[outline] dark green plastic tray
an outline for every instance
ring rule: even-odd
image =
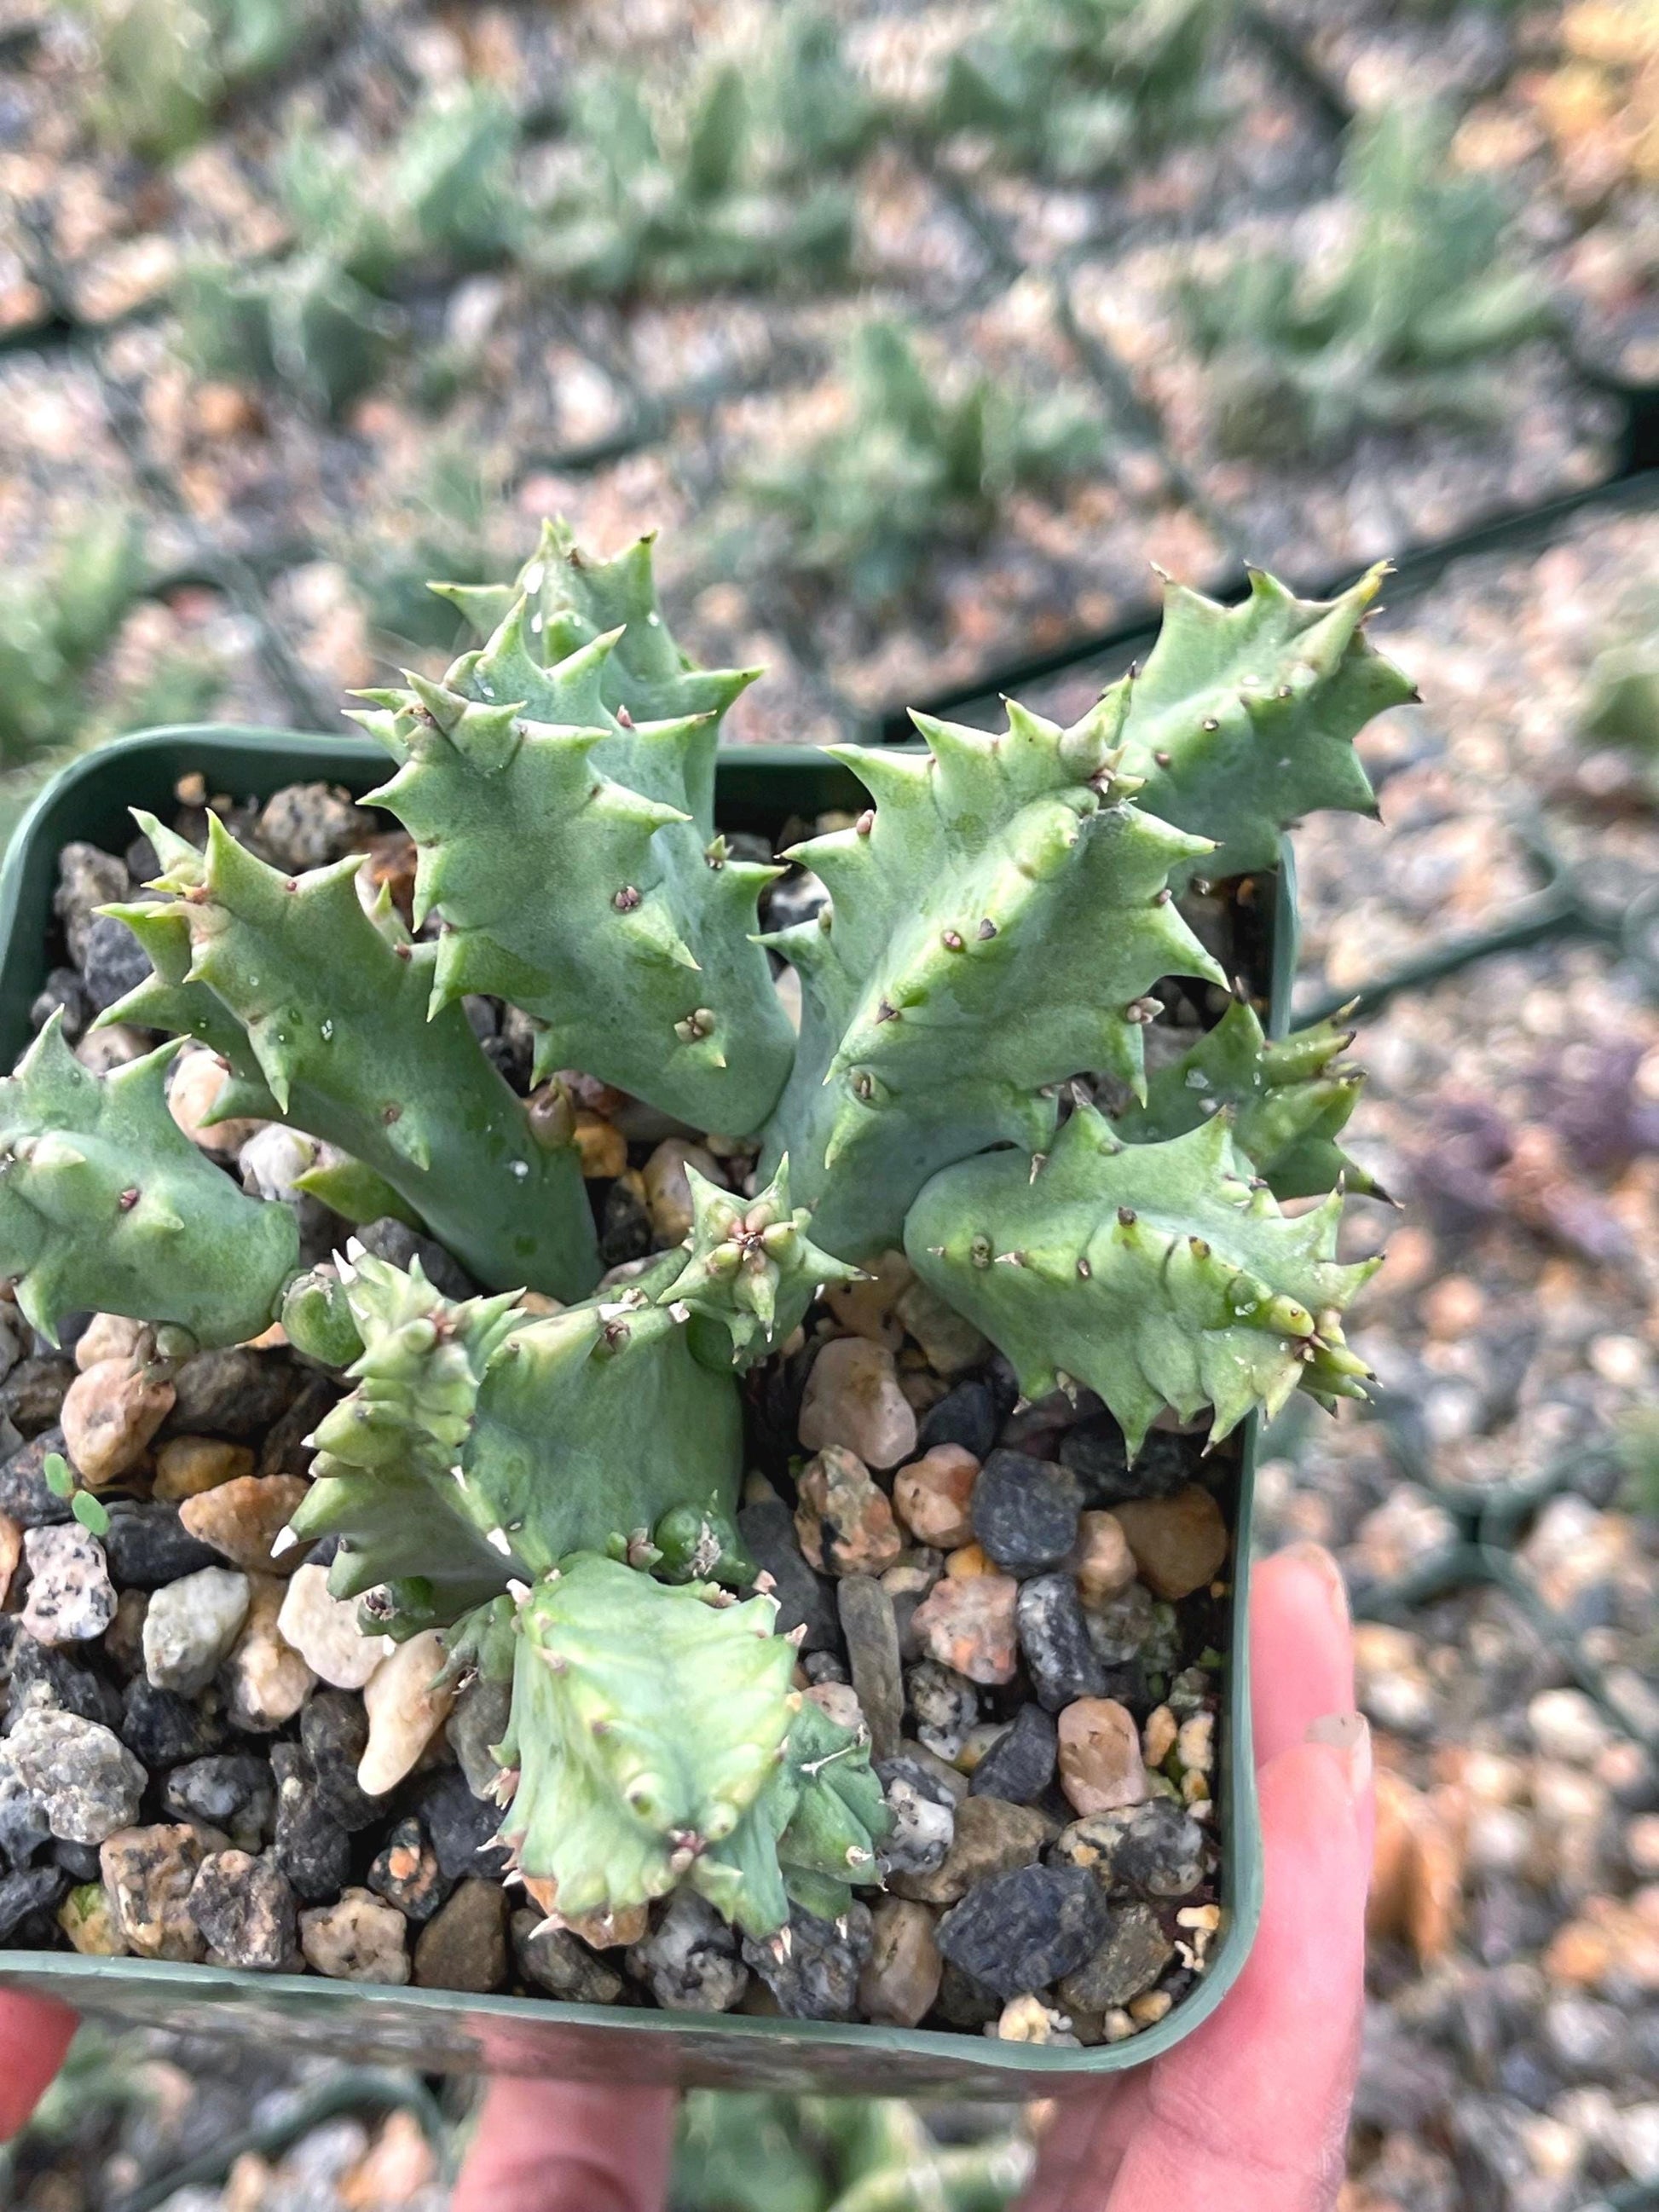
[[[1237,1553],[1220,1766],[1223,1929],[1206,1976],[1164,2021],[1125,2043],[1078,2050],[1011,2044],[965,2033],[586,2006],[53,1952],[0,1951],[0,1985],[46,1993],[112,2023],[239,2035],[362,2063],[404,2063],[428,2072],[489,2070],[623,2085],[666,2084],[836,2094],[981,2093],[988,2097],[1030,2097],[1148,2062],[1178,2041],[1217,2007],[1242,1967],[1259,1921],[1263,1878],[1251,1747],[1247,1622],[1251,1498],[1257,1437],[1254,1418],[1245,1430],[1239,1476]],[[19,829],[0,877],[0,1054],[8,1067],[29,1038],[29,1008],[45,978],[58,852],[74,838],[121,850],[134,834],[127,810],[136,805],[166,812],[181,775],[199,770],[211,792],[259,799],[295,781],[328,779],[361,795],[383,778],[386,757],[369,741],[202,725],[149,732],[116,742],[69,765],[43,793]],[[785,819],[865,803],[860,786],[836,761],[805,749],[734,749],[720,761],[717,795],[722,826],[776,836]],[[1271,1002],[1275,1027],[1284,1024],[1295,957],[1294,891],[1287,854],[1279,874],[1273,931]]]

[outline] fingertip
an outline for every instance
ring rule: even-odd
[[[40,2097],[59,2069],[78,2025],[75,2014],[57,2001],[29,1994],[0,1990],[0,2142],[9,2142],[27,2121]]]
[[[1259,1563],[1254,1570],[1250,1613],[1253,1719],[1257,1763],[1262,1767],[1304,1741],[1311,1724],[1323,1716],[1352,1711],[1356,1705],[1352,1626],[1342,1571],[1329,1551],[1311,1543],[1298,1543]]]

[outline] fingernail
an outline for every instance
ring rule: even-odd
[[[1337,1622],[1346,1634],[1351,1625],[1351,1613],[1346,1581],[1337,1560],[1326,1547],[1305,1538],[1285,1547],[1281,1556],[1295,1559],[1319,1578]]]
[[[1329,1747],[1337,1754],[1344,1768],[1352,1796],[1358,1801],[1370,1787],[1372,1772],[1372,1753],[1370,1728],[1364,1716],[1356,1711],[1323,1715],[1310,1723],[1305,1732],[1306,1741]]]

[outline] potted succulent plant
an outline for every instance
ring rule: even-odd
[[[552,525],[514,585],[451,591],[482,641],[437,680],[372,694],[361,720],[394,769],[374,791],[366,744],[175,730],[92,757],[46,795],[8,864],[0,1013],[14,1025],[40,980],[56,854],[70,833],[119,841],[112,805],[137,804],[149,886],[110,908],[149,963],[76,1048],[53,1013],[0,1087],[0,1273],[43,1340],[74,1315],[125,1317],[125,1356],[157,1392],[217,1348],[253,1345],[327,1378],[296,1507],[259,1568],[273,1578],[321,1546],[330,1594],[441,1718],[459,1688],[501,1722],[462,1761],[526,1905],[514,1923],[517,1968],[462,1985],[366,1988],[275,1889],[269,1955],[240,1957],[235,1884],[287,1868],[280,1804],[274,1857],[184,1820],[177,1942],[143,1911],[145,1768],[102,1836],[53,1808],[53,1746],[0,1742],[0,1783],[40,1814],[40,1896],[0,1975],[130,2017],[175,2018],[199,2006],[341,2048],[640,2078],[896,2087],[1100,2070],[1153,2055],[1211,2008],[1243,1960],[1257,1903],[1242,1615],[1251,1416],[1363,1391],[1341,1316],[1370,1268],[1336,1257],[1344,1188],[1365,1187],[1335,1143],[1357,1090],[1333,1028],[1268,1042],[1260,920],[1285,825],[1315,806],[1371,807],[1353,736],[1411,689],[1362,634],[1376,574],[1329,604],[1303,603],[1263,574],[1233,609],[1171,586],[1156,648],[1069,730],[1012,706],[996,733],[916,717],[921,747],[716,762],[720,715],[751,673],[693,667],[663,625],[647,541],[601,562]],[[161,819],[173,779],[191,769],[246,799],[323,772],[401,823],[416,854],[410,908],[367,890],[361,854],[298,872],[262,857],[248,812]],[[677,1233],[607,1268],[598,1199],[626,1170],[595,1133],[680,1148]],[[212,1127],[281,1124],[322,1147],[286,1198],[244,1189]],[[373,1676],[354,1802],[393,1809],[445,1754],[436,1735],[387,1764]],[[1114,1851],[1152,1826],[1191,1868],[1139,1896]],[[27,1541],[38,1584],[80,1468],[58,1450]],[[1157,1954],[1137,2013],[1099,1962],[1127,1926]],[[920,1952],[929,1995],[904,2006],[869,1974],[884,1941]],[[335,1789],[301,1708],[263,1726],[295,1747],[279,1772]],[[503,1006],[535,1046],[517,1091],[479,1038]],[[965,1870],[962,1838],[990,1806],[1030,1846]],[[998,1431],[951,1441],[953,1379],[972,1366]],[[863,1394],[905,1431],[867,1465],[845,1440]],[[1184,1588],[1158,1555],[1183,1513],[1215,1547]],[[204,1048],[220,1072],[210,1112],[182,1110],[174,1070]],[[794,875],[749,854],[792,814],[821,824],[788,853]],[[157,1593],[128,1666],[161,1680]],[[384,1852],[354,1897],[407,1895]],[[97,1037],[173,1040],[102,1067]],[[145,1512],[149,1461],[106,1486]],[[965,1687],[972,1711],[954,1732],[934,1709]],[[1111,1657],[1127,1604],[1143,1641]],[[339,1249],[313,1255],[319,1202]]]

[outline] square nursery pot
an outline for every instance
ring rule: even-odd
[[[1249,1417],[1237,1454],[1237,1553],[1220,1752],[1223,1930],[1205,1977],[1165,2018],[1126,2042],[1077,2049],[1012,2044],[966,2033],[590,2006],[57,1952],[0,1950],[0,1986],[46,1993],[105,2021],[255,2039],[353,2062],[404,2064],[428,2072],[487,2070],[594,2081],[844,2094],[961,2093],[999,2099],[1034,2096],[1144,2063],[1166,2051],[1213,2011],[1237,1976],[1256,1930],[1263,1888],[1251,1745],[1247,1619],[1250,1516],[1258,1420]],[[8,1071],[30,1037],[29,1009],[44,981],[58,851],[76,838],[120,850],[131,837],[129,806],[166,810],[181,775],[201,770],[211,791],[259,799],[291,782],[326,779],[361,795],[384,776],[386,756],[368,740],[204,725],[149,731],[75,760],[43,792],[20,829],[0,876],[0,1064]],[[777,836],[786,819],[866,803],[863,792],[839,763],[808,749],[741,748],[722,757],[717,800],[722,827]],[[1260,921],[1251,980],[1279,1034],[1288,1012],[1297,939],[1294,884],[1286,847],[1271,899],[1253,902]]]

